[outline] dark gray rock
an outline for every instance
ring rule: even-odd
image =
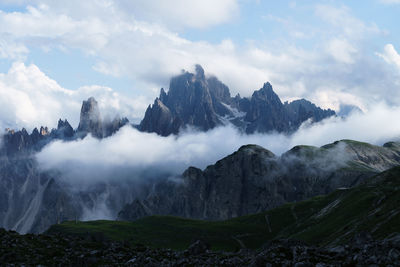
[[[251,98],[249,111],[246,113],[245,121],[249,123],[246,129],[246,133],[263,132],[269,132],[274,130],[280,132],[288,131],[290,125],[290,121],[288,115],[287,115],[283,105],[278,97],[273,90],[271,85],[269,82],[264,84],[262,88],[254,92]]]
[[[164,136],[171,134],[177,134],[182,128],[192,127],[202,131],[206,131],[221,125],[230,123],[238,127],[241,131],[249,133],[260,132],[264,133],[273,131],[282,132],[293,132],[306,120],[311,119],[316,122],[336,114],[331,110],[323,110],[306,100],[300,100],[283,104],[273,90],[270,83],[265,83],[261,89],[254,92],[251,98],[242,98],[238,95],[231,98],[229,88],[214,76],[206,77],[203,68],[197,64],[195,74],[185,72],[171,79],[168,93],[161,89],[160,96],[147,109],[144,117],[139,127],[141,131],[157,133]]]
[[[40,129],[35,128],[30,135],[24,127],[21,131],[17,131],[10,129],[6,129],[0,149],[0,154],[13,157],[27,156],[40,150],[49,143],[55,140],[62,140],[66,141],[84,137],[89,133],[98,138],[102,138],[110,136],[129,123],[127,118],[122,118],[117,117],[110,121],[103,121],[101,118],[97,102],[92,96],[87,101],[83,101],[80,117],[80,122],[77,130],[75,131],[66,119],[58,121],[57,128],[50,130],[46,126],[41,126]]]
[[[277,207],[287,202],[293,202],[307,199],[317,195],[327,194],[338,188],[348,188],[359,184],[369,177],[400,163],[399,150],[393,144],[391,148],[380,147],[348,140],[344,140],[320,148],[303,146],[298,146],[278,157],[264,148],[254,145],[243,146],[236,152],[224,158],[202,170],[192,167],[188,168],[181,176],[181,182],[165,180],[156,183],[150,194],[145,199],[138,199],[125,207],[119,214],[119,218],[125,220],[134,220],[143,216],[156,215],[170,215],[209,220],[221,220],[249,214],[257,213]]]
[[[116,117],[111,121],[104,121],[103,124],[103,138],[108,137],[114,134],[121,128],[129,123],[129,121],[126,117],[124,118]]]
[[[189,246],[189,247],[186,252],[190,255],[198,255],[206,253],[210,248],[210,245],[200,240],[198,240]]]
[[[304,99],[299,99],[301,100],[296,100],[289,103],[287,102],[284,103],[284,107],[288,115],[290,124],[289,128],[292,130],[298,129],[303,122],[311,119],[312,122],[318,122],[328,117],[335,116],[335,112],[329,109],[325,110],[318,107],[314,104]]]
[[[58,122],[57,129],[52,131],[52,135],[56,138],[64,140],[71,139],[74,135],[74,131],[72,127],[66,119],[63,121],[60,119]]]
[[[22,154],[28,155],[33,152],[38,151],[52,139],[52,137],[49,133],[48,128],[42,126],[39,131],[36,127],[30,135],[25,128],[19,131],[15,131],[7,128],[3,138],[3,145],[0,152],[5,155],[14,157],[15,156],[24,155]]]
[[[78,127],[77,132],[84,136],[89,133],[98,138],[103,138],[103,128],[102,121],[99,110],[97,101],[91,96],[87,101],[83,101],[80,116],[80,122]]]
[[[220,102],[221,98],[230,99],[229,91],[226,86],[213,77],[209,83],[204,74],[204,71],[201,66],[197,65],[195,74],[184,72],[180,75],[172,78],[170,84],[168,95],[162,88],[159,98],[155,100],[154,104],[147,109],[144,118],[139,127],[140,131],[151,132],[155,132],[161,135],[177,134],[181,128],[190,126],[205,131],[222,124],[220,117],[230,112],[229,109],[223,106]]]
[[[396,256],[392,257],[395,251],[399,251],[400,247],[396,245],[388,246],[385,242],[372,240],[364,242],[365,250],[358,250],[351,242],[347,245],[348,249],[342,253],[333,253],[325,247],[315,246],[290,240],[273,240],[268,242],[266,246],[258,250],[241,250],[237,252],[209,251],[202,244],[199,251],[188,252],[195,245],[191,245],[186,251],[176,251],[166,248],[155,249],[132,244],[128,242],[95,241],[76,236],[60,235],[20,235],[15,232],[0,229],[0,258],[2,265],[9,266],[100,266],[117,266],[121,265],[134,266],[321,266],[399,266],[399,262]],[[196,243],[195,247],[200,246]]]
[[[149,105],[146,111],[145,116],[140,125],[140,129],[147,132],[156,132],[161,135],[166,136],[172,133],[176,133],[179,131],[180,123],[177,119],[174,118],[169,108],[165,106],[161,100],[157,98],[152,106]],[[163,92],[162,90],[161,96]]]
[[[84,138],[87,134],[91,134],[94,137],[101,139],[112,135],[116,132],[122,127],[129,123],[128,118],[123,118],[115,117],[112,121],[102,120],[97,101],[91,96],[87,101],[83,101],[80,116],[80,122],[74,137]]]

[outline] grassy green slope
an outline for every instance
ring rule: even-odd
[[[306,201],[287,204],[275,209],[263,213],[241,217],[224,221],[207,221],[195,220],[166,216],[151,216],[132,222],[111,221],[67,222],[52,226],[47,233],[58,233],[80,235],[101,235],[108,239],[138,243],[154,247],[160,247],[176,249],[185,249],[195,240],[202,239],[211,244],[213,250],[236,250],[242,247],[253,248],[258,248],[270,239],[279,238],[291,238],[303,240],[310,243],[325,245],[343,243],[352,238],[357,231],[369,231],[375,238],[380,239],[387,237],[393,233],[400,232],[400,171],[400,167],[396,167],[373,178],[367,183],[352,189],[338,190],[326,196],[318,196]]]

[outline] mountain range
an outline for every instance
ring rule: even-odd
[[[280,156],[276,156],[264,148],[254,145],[243,146],[237,151],[203,170],[191,166],[181,175],[171,180],[167,177],[155,177],[139,182],[134,179],[114,179],[107,182],[99,182],[89,187],[74,188],[60,178],[61,173],[57,171],[42,171],[33,157],[2,157],[0,162],[0,224],[3,228],[16,230],[21,233],[33,232],[37,233],[45,231],[49,226],[67,220],[82,220],[87,212],[94,211],[99,207],[110,212],[109,217],[121,220],[133,220],[153,214],[178,215],[183,217],[212,220],[221,220],[268,210],[289,202],[304,200],[317,195],[326,194],[338,188],[349,188],[357,185],[379,172],[400,164],[400,143],[390,142],[381,147],[349,140],[343,140],[320,148],[303,146],[297,146]]]
[[[196,73],[185,72],[171,79],[168,93],[161,89],[160,95],[147,109],[144,117],[139,126],[140,131],[154,132],[164,136],[178,133],[182,128],[191,127],[204,131],[230,123],[236,126],[242,131],[250,134],[256,132],[265,133],[274,131],[289,133],[295,131],[305,121],[310,119],[315,122],[320,121],[325,118],[336,115],[334,111],[321,109],[305,99],[296,100],[290,103],[286,102],[283,104],[269,82],[265,83],[262,88],[254,92],[250,98],[243,98],[238,95],[231,97],[229,88],[214,76],[206,77],[203,69],[200,65],[196,65]]]
[[[89,134],[98,139],[109,137],[123,127],[136,127],[139,131],[152,132],[165,136],[179,133],[182,129],[189,128],[205,131],[221,125],[232,124],[244,133],[271,132],[293,133],[306,120],[317,122],[336,114],[331,110],[323,110],[305,99],[283,104],[273,90],[271,84],[267,83],[249,98],[231,97],[228,87],[214,77],[206,77],[201,66],[197,65],[195,73],[185,72],[171,79],[170,87],[167,94],[162,88],[159,97],[148,108],[140,125],[132,126],[126,118],[116,118],[110,122],[102,119],[97,102],[94,97],[82,102],[79,125],[76,130],[65,120],[59,120],[57,128],[50,130],[46,127],[35,128],[30,134],[24,129],[17,131],[8,129],[4,135],[0,153],[0,227],[24,233],[32,232],[37,233],[45,231],[50,225],[67,220],[85,219],[85,214],[101,209],[107,210],[109,219],[133,220],[153,214],[175,215],[191,218],[211,220],[220,220],[269,210],[288,202],[299,201],[321,194],[326,194],[338,188],[348,188],[358,185],[368,178],[400,163],[400,144],[393,142],[387,143],[382,147],[349,140],[342,140],[322,147],[296,146],[279,157],[258,145],[247,145],[203,170],[191,167],[173,179],[167,175],[152,174],[139,182],[135,179],[129,179],[129,173],[122,179],[117,169],[113,174],[113,178],[106,182],[99,182],[89,187],[72,188],[71,184],[64,181],[60,170],[45,171],[41,169],[34,155],[53,140],[69,142],[82,138]]]
[[[279,157],[266,149],[256,145],[247,145],[242,147],[237,151],[202,170],[191,166],[182,174],[180,182],[163,180],[155,185],[149,195],[143,199],[137,199],[123,208],[119,214],[119,220],[135,220],[142,217],[153,215],[169,215],[207,220],[223,220],[245,215],[257,213],[277,207],[288,202],[295,202],[307,199],[314,196],[327,194],[338,188],[348,188],[358,185],[368,178],[380,172],[398,165],[400,161],[400,143],[390,142],[381,147],[350,140],[342,140],[319,148],[308,146],[296,146]]]
[[[155,99],[154,103],[147,108],[143,119],[139,125],[131,125],[144,132],[154,132],[160,135],[165,136],[172,134],[178,134],[182,129],[191,128],[202,131],[206,131],[219,126],[230,124],[234,125],[241,131],[249,134],[257,132],[261,133],[274,132],[291,133],[298,129],[301,124],[306,121],[318,122],[331,116],[335,116],[335,112],[329,109],[323,110],[307,100],[303,99],[282,103],[269,82],[265,83],[262,88],[254,92],[250,98],[243,98],[238,95],[231,97],[229,88],[221,82],[214,76],[206,77],[203,69],[200,65],[196,65],[196,73],[185,72],[171,79],[168,94],[162,89],[159,97]],[[97,101],[91,96],[88,100],[83,101],[78,128],[74,130],[67,120],[59,120],[57,128],[50,130],[45,126],[41,126],[39,130],[35,128],[30,134],[24,129],[17,131],[8,128],[3,138],[5,145],[1,148],[6,155],[39,151],[47,144],[54,140],[62,140],[69,141],[84,137],[88,134],[100,139],[110,136],[129,123],[129,119],[116,117],[111,121],[104,121],[101,116]]]
[[[74,130],[67,119],[63,120],[59,119],[57,128],[50,130],[47,127],[41,126],[39,131],[36,127],[30,135],[24,127],[22,130],[17,131],[7,128],[3,137],[3,145],[0,149],[0,154],[10,156],[21,155],[39,151],[47,144],[54,140],[60,140],[69,141],[85,137],[88,133],[97,138],[104,138],[110,136],[120,129],[120,128],[129,123],[128,118],[115,118],[111,121],[103,121],[99,110],[97,101],[91,96],[87,101],[83,101],[80,116],[80,122],[78,128]]]

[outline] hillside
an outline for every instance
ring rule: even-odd
[[[127,241],[134,244],[142,244],[155,248],[162,248],[185,249],[195,240],[200,239],[210,244],[212,250],[237,250],[241,248],[259,248],[272,239],[298,239],[314,245],[335,246],[348,243],[360,232],[369,232],[374,239],[399,238],[400,228],[400,209],[398,205],[400,201],[400,167],[395,167],[369,179],[364,183],[352,189],[339,189],[329,195],[315,197],[306,201],[287,204],[266,212],[223,221],[210,221],[193,220],[167,216],[153,216],[140,219],[133,222],[113,221],[67,222],[49,227],[48,234],[60,234],[84,236],[93,236],[107,240]]]
[[[142,217],[154,215],[169,215],[194,219],[209,220],[225,220],[241,216],[258,213],[275,208],[287,203],[305,200],[315,196],[328,194],[339,188],[349,188],[360,184],[368,178],[388,169],[399,165],[400,151],[397,143],[387,143],[383,147],[351,140],[342,140],[321,147],[305,146],[296,146],[279,157],[265,148],[255,145],[245,145],[235,152],[231,154],[202,170],[191,166],[182,174],[180,183],[173,181],[163,180],[155,184],[147,197],[143,199],[138,198],[123,208],[119,214],[119,219],[132,221]]]

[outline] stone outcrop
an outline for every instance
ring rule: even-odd
[[[170,215],[209,220],[221,220],[268,210],[289,202],[304,200],[317,195],[327,194],[338,188],[348,188],[356,185],[375,174],[392,167],[400,164],[400,151],[398,143],[389,143],[382,147],[349,140],[344,140],[321,147],[297,146],[279,157],[264,148],[254,145],[243,146],[236,152],[224,158],[202,170],[192,167],[188,168],[182,175],[182,179],[180,183],[169,181],[162,181],[155,185],[153,190],[147,198],[137,200],[126,206],[119,214],[119,218],[125,220],[134,220],[141,217],[155,214]]]
[[[275,130],[275,131],[282,132],[288,131],[290,126],[290,121],[285,109],[280,99],[273,90],[270,83],[265,83],[263,87],[257,91],[254,92],[250,100],[250,104],[249,109],[245,117],[245,121],[249,123],[246,129],[246,133],[261,132],[267,132]]]
[[[50,131],[47,127],[41,126],[39,130],[36,128],[29,134],[25,128],[21,130],[17,131],[10,129],[6,129],[2,142],[3,144],[0,148],[0,155],[13,156],[26,156],[30,154],[41,150],[46,145],[52,141],[57,140],[61,140],[68,141],[85,137],[88,133],[97,138],[103,138],[111,136],[122,127],[129,123],[127,118],[122,118],[117,117],[110,121],[103,121],[100,114],[97,101],[92,97],[85,101],[83,101],[80,117],[80,122],[78,127],[75,131],[68,121],[59,119],[57,126]]]
[[[97,101],[91,96],[87,101],[83,101],[80,116],[80,122],[76,132],[81,133],[85,135],[89,133],[98,138],[103,138],[103,128],[102,121],[99,110]]]
[[[220,102],[225,99],[230,99],[229,89],[216,78],[207,79],[201,66],[197,65],[195,74],[186,72],[171,79],[170,88],[167,95],[161,88],[160,97],[155,100],[153,105],[149,106],[139,127],[140,131],[151,132],[155,132],[161,135],[177,134],[181,128],[189,126],[195,127],[202,131],[206,131],[222,124],[221,117],[229,113],[229,109]]]
[[[280,132],[294,132],[305,120],[319,121],[325,118],[336,115],[334,111],[321,109],[305,99],[283,104],[272,88],[271,83],[265,83],[262,88],[254,92],[251,98],[243,98],[239,95],[231,97],[229,88],[215,77],[206,77],[203,69],[200,65],[196,65],[196,73],[185,72],[171,79],[168,93],[161,89],[160,96],[147,108],[144,118],[139,127],[141,131],[157,133],[164,136],[171,134],[176,134],[183,128],[192,127],[205,132],[220,125],[231,123],[244,132],[249,133],[259,132],[263,133],[275,131]]]
[[[118,201],[125,197],[130,200],[130,191],[134,186],[125,187],[125,185],[107,187],[99,185],[84,192],[73,192],[64,184],[60,178],[62,174],[56,171],[52,172],[43,172],[39,167],[34,155],[46,145],[55,140],[71,141],[85,136],[90,133],[98,138],[108,137],[113,134],[124,125],[128,123],[127,119],[116,118],[111,121],[102,122],[97,104],[94,98],[89,98],[88,101],[84,101],[81,114],[81,121],[77,131],[74,130],[67,120],[59,120],[57,128],[50,130],[46,127],[34,128],[31,134],[24,129],[17,131],[6,129],[0,148],[0,227],[16,230],[21,233],[32,232],[36,233],[45,231],[49,225],[62,221],[81,217],[85,207],[94,207],[93,202],[107,190],[118,191],[118,197],[109,203],[115,208],[116,214],[128,200],[123,200],[120,205]]]
[[[106,240],[100,235],[91,235],[81,237],[61,235],[20,235],[15,232],[10,232],[0,229],[0,262],[7,266],[26,266],[49,265],[74,266],[112,266],[116,265],[133,266],[398,266],[400,261],[400,245],[398,241],[386,240],[377,241],[370,238],[356,237],[346,245],[333,248],[309,245],[303,242],[287,239],[274,240],[266,243],[262,249],[256,250],[243,249],[235,252],[213,251],[208,250],[207,246],[197,241],[184,251],[176,251],[169,249],[157,249],[127,242],[114,242]]]
[[[76,132],[77,137],[84,137],[88,134],[91,134],[93,137],[101,139],[112,135],[113,134],[129,122],[127,118],[122,119],[118,117],[111,121],[104,121],[101,117],[97,101],[91,96],[87,101],[83,101],[80,115],[80,122]]]

